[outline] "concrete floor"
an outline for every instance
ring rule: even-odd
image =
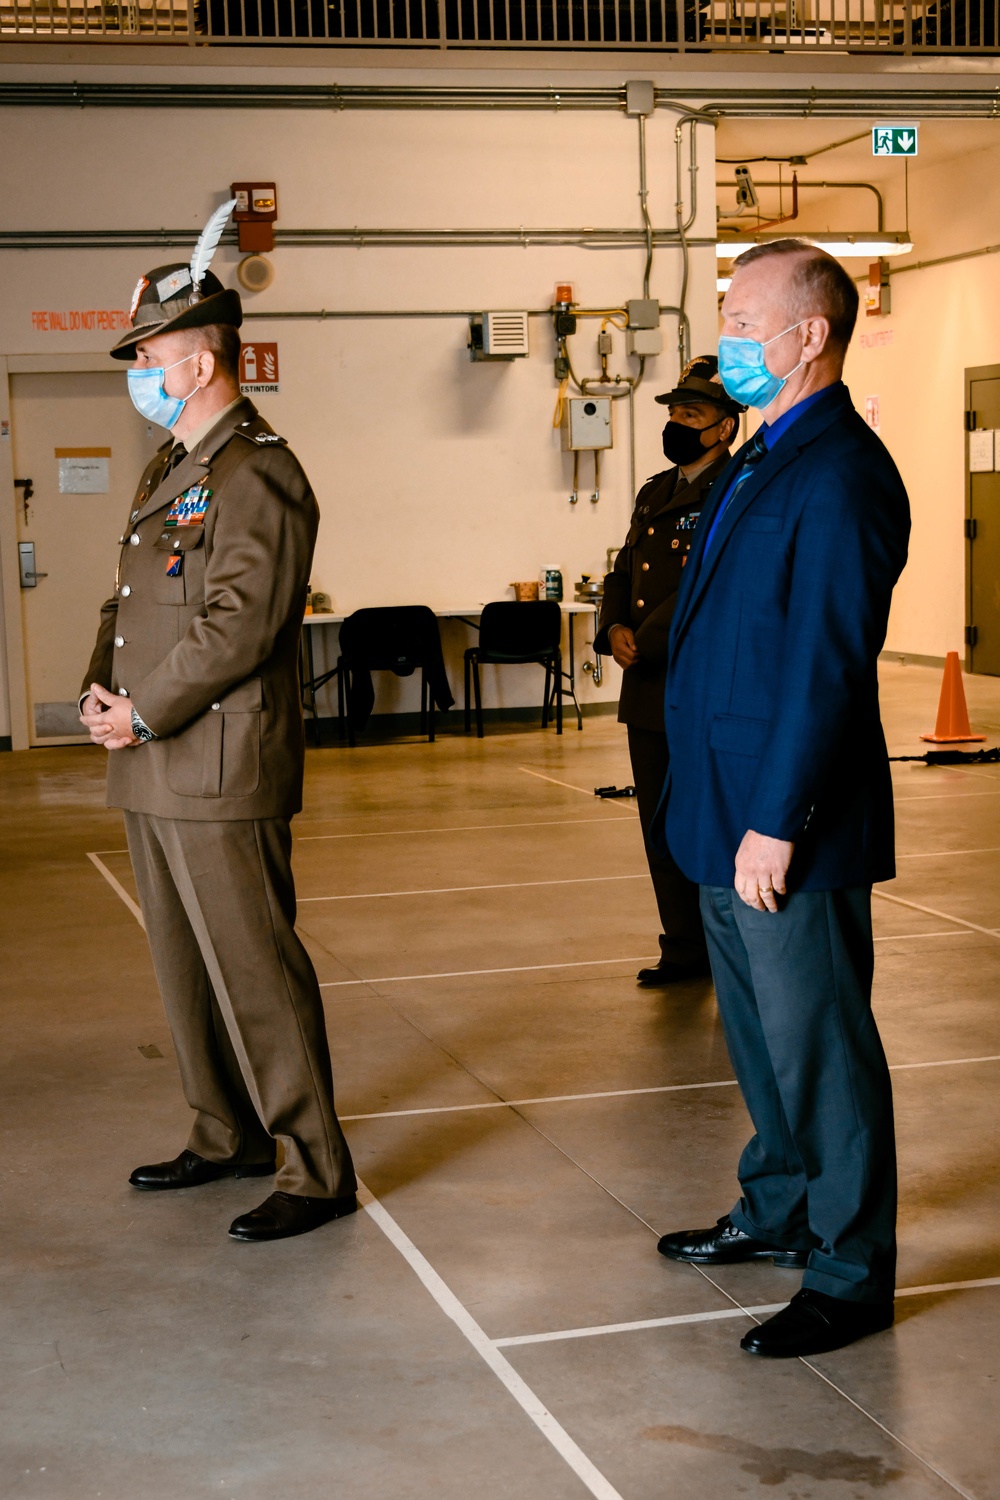
[[[895,1331],[811,1362],[757,1362],[737,1349],[753,1310],[786,1302],[799,1278],[766,1265],[708,1273],[657,1256],[658,1233],[713,1221],[735,1197],[734,1165],[749,1127],[727,1060],[709,984],[639,992],[633,972],[656,952],[656,923],[632,806],[594,801],[594,785],[629,781],[623,731],[603,717],[557,737],[534,730],[309,752],[306,813],[296,822],[301,926],[324,984],[339,1100],[370,1210],[302,1238],[266,1247],[233,1244],[225,1228],[268,1191],[259,1181],[226,1181],[179,1195],[139,1195],[126,1184],[132,1166],[176,1153],[188,1122],[132,892],[119,817],[103,808],[103,753],[85,747],[0,756],[5,1017],[0,1106],[4,1115],[0,1495],[48,1500],[190,1500],[207,1495],[252,1500],[579,1500],[702,1500],[762,1494],[778,1500],[857,1500],[877,1493],[909,1500],[997,1497],[1000,1280],[997,1075],[1000,1068],[1000,767],[954,770],[896,767],[900,877],[876,899],[876,1009],[894,1071],[901,1162],[900,1297]],[[919,753],[918,731],[933,724],[940,673],[889,663],[882,674],[891,753]],[[973,719],[1000,735],[1000,680],[967,681]]]

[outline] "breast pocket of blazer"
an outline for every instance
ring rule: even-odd
[[[202,602],[205,596],[205,535],[203,525],[164,529],[154,543],[157,572],[154,588],[157,602],[178,605]]]
[[[260,782],[262,685],[260,677],[251,677],[230,690],[169,743],[167,778],[171,790],[182,796],[210,798],[237,798],[251,796],[257,789]]]
[[[756,512],[751,509],[742,520],[742,527],[746,533],[750,533],[758,537],[775,536],[783,530],[784,520],[781,515]]]

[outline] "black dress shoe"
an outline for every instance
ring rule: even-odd
[[[240,1178],[272,1175],[276,1168],[275,1160],[259,1163],[246,1163],[238,1162],[218,1163],[210,1161],[189,1150],[185,1150],[172,1161],[137,1167],[129,1178],[130,1185],[143,1190],[164,1190],[190,1188],[229,1176]]]
[[[707,957],[702,959],[685,962],[662,960],[655,966],[641,969],[636,976],[638,985],[647,988],[658,988],[684,981],[711,976],[711,970]]]
[[[234,1239],[251,1242],[278,1240],[308,1232],[338,1218],[354,1213],[358,1207],[356,1196],[352,1194],[330,1199],[321,1199],[275,1191],[258,1208],[237,1218],[230,1227],[229,1234]]]
[[[894,1321],[893,1302],[862,1303],[836,1298],[809,1288],[803,1288],[793,1298],[787,1307],[744,1336],[739,1347],[750,1353],[773,1358],[792,1358],[826,1353],[846,1346],[866,1336],[888,1329]]]
[[[754,1239],[735,1226],[727,1215],[719,1219],[713,1228],[666,1235],[659,1240],[657,1248],[664,1256],[678,1261],[717,1265],[771,1259],[776,1266],[802,1269],[806,1266],[809,1252],[776,1247]]]

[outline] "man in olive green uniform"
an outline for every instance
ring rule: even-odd
[[[688,363],[675,389],[654,399],[668,407],[669,419],[663,435],[664,453],[676,466],[650,478],[639,492],[626,541],[605,581],[596,651],[612,655],[623,671],[618,719],[625,724],[641,825],[661,924],[660,961],[637,975],[639,985],[652,988],[710,973],[696,887],[684,877],[668,853],[658,853],[650,847],[650,826],[664,786],[668,765],[668,749],[664,725],[664,694],[670,627],[682,570],[708,489],[727,462],[742,407],[726,396],[714,356],[701,356]]]
[[[286,444],[238,392],[240,297],[207,271],[195,283],[191,263],[157,268],[141,279],[133,302],[133,327],[111,351],[117,359],[134,359],[128,389],[139,412],[173,431],[140,480],[123,535],[114,594],[103,607],[97,642],[83,686],[80,714],[94,741],[108,748],[108,803],[122,809],[152,958],[174,1039],[185,1094],[196,1116],[186,1149],[174,1160],[136,1168],[129,1181],[142,1190],[193,1188],[218,1178],[263,1176],[275,1172],[275,1139],[284,1147],[273,1195],[230,1227],[236,1240],[271,1240],[302,1233],[356,1209],[356,1178],[337,1117],[321,997],[312,964],[294,930],[295,896],[290,866],[290,819],[301,807],[304,748],[297,651],[319,514],[308,480]]]

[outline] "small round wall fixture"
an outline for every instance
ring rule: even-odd
[[[275,274],[273,264],[262,254],[255,253],[246,256],[237,266],[237,277],[242,287],[248,291],[255,292],[263,291],[272,284]]]

